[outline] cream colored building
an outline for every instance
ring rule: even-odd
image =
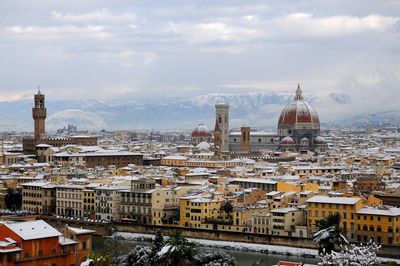
[[[191,189],[194,187],[167,187],[165,188],[158,189],[153,193],[152,200],[152,224],[157,225],[174,224],[174,221],[179,221],[179,198],[183,196]]]
[[[121,191],[129,189],[129,186],[126,186],[109,184],[108,185],[104,185],[94,188],[95,194],[95,203],[96,207],[95,209],[96,215],[96,219],[103,220],[119,220],[121,212]]]
[[[57,215],[60,215],[70,217],[83,217],[83,192],[84,186],[78,185],[68,184],[63,185],[59,185],[56,187],[57,207],[56,205],[57,211]]]
[[[296,208],[283,208],[279,209],[271,210],[271,234],[274,235],[292,236],[292,234],[296,231],[295,228],[297,225],[301,225],[303,220],[304,220],[303,213],[300,209]]]

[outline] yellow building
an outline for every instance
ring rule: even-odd
[[[31,182],[22,184],[22,209],[33,212],[38,214],[47,215],[55,211],[55,186],[49,182]]]
[[[221,205],[223,201],[220,199],[212,199],[209,197],[204,197],[200,195],[190,196],[181,197],[179,206],[180,212],[180,226],[190,228],[197,228],[214,229],[209,225],[205,223],[212,223],[210,222],[217,221],[220,217],[220,213]]]
[[[398,208],[387,206],[378,206],[376,207],[365,207],[360,209],[356,212],[357,234],[356,241],[368,242],[371,239],[376,242],[382,244],[396,245],[400,244],[400,208]]]
[[[296,182],[290,182],[278,181],[277,186],[277,191],[280,192],[286,192],[291,191],[300,192],[302,189],[301,184]]]
[[[152,202],[152,221],[153,225],[164,225],[168,224],[173,226],[178,218],[179,208],[179,199],[187,193],[189,189],[195,189],[192,187],[184,186],[182,187],[168,187],[160,189],[153,193]]]
[[[83,216],[91,219],[95,219],[95,205],[96,207],[95,200],[95,190],[89,187],[85,187],[82,192],[83,196]]]
[[[335,213],[339,213],[341,217],[340,226],[343,230],[344,235],[351,241],[354,241],[355,237],[356,223],[356,219],[355,215],[356,211],[362,208],[362,198],[340,197],[316,196],[311,198],[306,201],[307,211],[307,224],[310,235],[318,230],[318,221],[323,219],[327,216]]]
[[[314,166],[293,166],[292,168],[292,172],[294,175],[298,175],[302,176],[307,175],[314,175],[318,176],[330,173],[331,174],[336,174],[342,170],[342,168],[333,166],[332,167]]]

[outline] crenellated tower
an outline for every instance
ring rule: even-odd
[[[35,139],[40,139],[44,137],[45,135],[45,120],[47,115],[47,111],[45,105],[45,98],[44,94],[41,93],[40,89],[39,89],[37,94],[34,95],[34,106],[32,109],[32,113],[34,121],[34,135]]]

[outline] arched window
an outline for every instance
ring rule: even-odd
[[[373,232],[374,230],[374,226],[370,225],[369,230],[369,231]]]

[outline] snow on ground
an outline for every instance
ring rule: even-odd
[[[93,263],[95,262],[91,259],[87,259],[87,260],[81,263],[80,266],[90,266],[91,263]]]
[[[187,238],[188,241],[195,244],[200,246],[213,247],[224,249],[239,250],[256,252],[277,254],[298,256],[301,257],[311,257],[318,258],[318,250],[316,249],[301,248],[285,246],[275,245],[259,244],[240,242],[225,241],[217,240],[199,239]],[[154,235],[150,234],[131,233],[125,232],[116,232],[113,236],[127,240],[146,241],[150,241],[154,239]],[[395,261],[396,263],[400,263],[400,260],[389,258],[379,258],[379,260],[383,262],[388,261]]]
[[[268,253],[284,254],[284,255],[288,254],[298,256],[310,256],[315,257],[318,255],[318,251],[314,249],[297,248],[293,247],[274,245],[257,244],[240,242],[236,242],[215,240],[199,239],[187,238],[189,242],[193,243],[197,245],[211,247],[216,247],[224,249],[243,250],[259,252]],[[152,240],[155,235],[121,232],[117,232],[113,235],[127,240]]]

